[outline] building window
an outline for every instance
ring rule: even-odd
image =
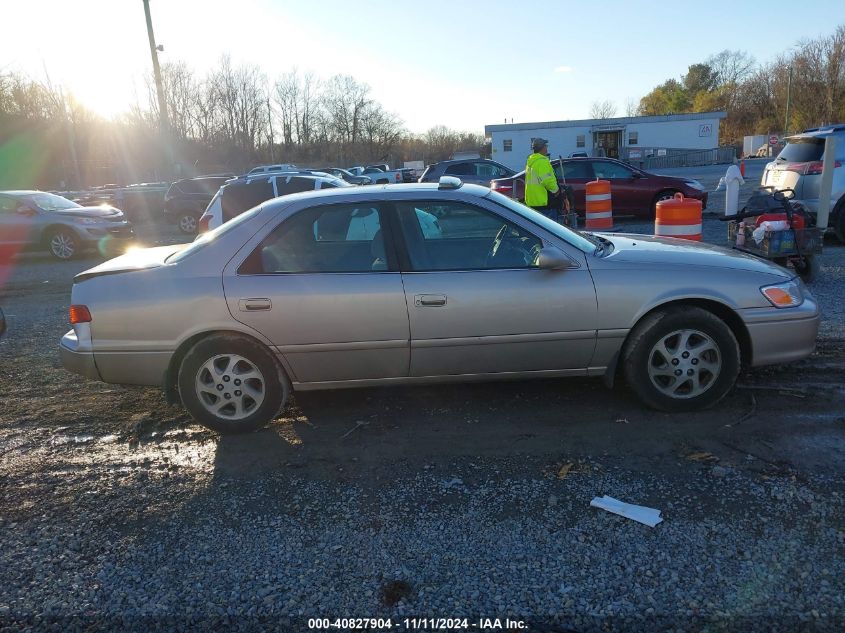
[[[577,135],[576,140],[576,147],[581,148],[585,147],[585,135],[581,134],[583,135]]]
[[[503,151],[508,152],[512,151],[512,139],[504,139],[503,142]]]
[[[629,133],[628,144],[631,145],[637,145],[638,143],[638,132],[634,131],[630,132]]]

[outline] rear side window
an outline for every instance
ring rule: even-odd
[[[231,183],[224,188],[221,203],[223,218],[225,222],[262,203],[273,198],[274,192],[272,184],[267,178],[244,183]]]
[[[822,159],[824,148],[824,140],[812,138],[803,139],[789,140],[784,148],[777,157],[778,160],[801,163],[819,161]]]
[[[388,270],[384,236],[381,228],[381,211],[374,207],[363,207],[348,204],[316,207],[302,211],[284,220],[270,233],[244,262],[239,269],[239,274],[320,273],[356,273]]]
[[[572,162],[564,162],[562,174],[565,179],[593,179],[593,171],[588,161],[574,161]],[[561,178],[561,171],[560,164],[556,164],[554,169],[559,180]]]
[[[460,176],[465,175],[476,175],[475,166],[471,163],[459,163],[451,165],[446,169],[445,174],[448,175]]]
[[[316,185],[315,179],[311,179],[299,177],[290,177],[289,179],[283,178],[277,178],[277,188],[280,196],[289,194],[314,190]]]

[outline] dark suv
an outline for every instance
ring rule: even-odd
[[[169,222],[177,224],[182,232],[188,234],[196,234],[198,225],[198,220],[205,210],[210,202],[221,186],[234,177],[234,175],[215,175],[184,179],[173,183],[165,194],[164,203],[164,216]]]
[[[494,161],[485,159],[463,159],[443,161],[428,166],[420,178],[418,182],[438,182],[441,176],[455,176],[460,178],[462,182],[477,184],[490,187],[490,181],[494,179],[511,177],[515,174],[514,170]]]

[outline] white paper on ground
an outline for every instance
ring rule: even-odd
[[[592,500],[590,505],[636,521],[652,527],[654,527],[663,520],[660,516],[660,510],[627,503],[605,495],[602,497],[597,497]]]

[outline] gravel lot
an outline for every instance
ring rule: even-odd
[[[98,259],[57,264],[40,255],[27,255],[0,271],[0,299],[11,326],[0,347],[0,598],[0,630],[176,630],[247,629],[308,630],[308,618],[392,618],[393,629],[406,630],[405,618],[468,617],[471,631],[480,617],[520,620],[535,631],[676,630],[840,631],[845,627],[845,316],[845,246],[826,243],[821,278],[811,286],[825,313],[817,353],[805,362],[743,374],[736,389],[714,410],[675,417],[647,410],[621,385],[608,392],[598,380],[563,380],[303,393],[269,429],[249,436],[221,438],[191,423],[182,409],[166,405],[159,391],[86,382],[61,369],[55,347],[65,329],[71,277]],[[662,510],[665,521],[653,529],[588,506],[593,497],[605,494]],[[179,242],[177,234],[152,226],[141,229],[147,243]],[[704,239],[721,243],[726,225],[708,218]],[[620,221],[626,231],[650,232],[649,223]]]

